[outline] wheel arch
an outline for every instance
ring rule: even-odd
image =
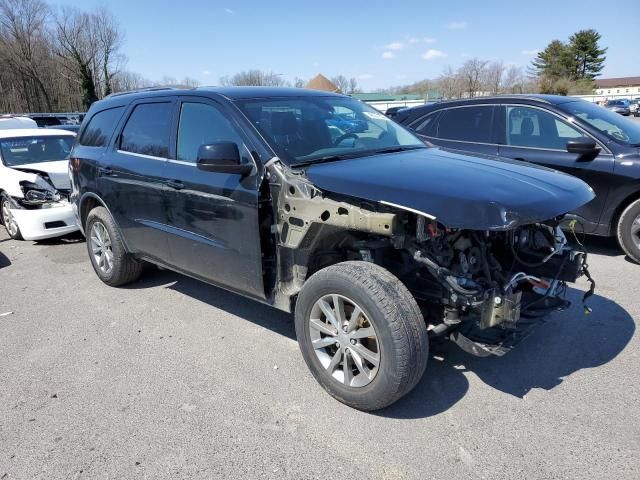
[[[609,226],[609,234],[615,237],[617,230],[617,226],[621,216],[625,209],[634,202],[640,199],[640,184],[637,184],[635,190],[626,196],[618,205],[614,211]]]
[[[113,220],[114,223],[121,233],[121,238],[126,251],[130,251],[128,247],[127,242],[116,220],[108,206],[100,196],[92,192],[86,192],[80,199],[78,203],[78,209],[79,225],[82,232],[86,237],[85,225],[86,227],[86,221],[89,214],[93,209],[100,206],[106,209]]]

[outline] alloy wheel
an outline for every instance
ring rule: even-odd
[[[113,269],[114,265],[114,257],[112,249],[112,245],[110,236],[104,224],[99,221],[97,221],[92,225],[90,237],[89,236],[91,251],[97,266],[104,275],[109,275]]]
[[[18,225],[10,210],[9,201],[5,199],[2,203],[2,214],[3,222],[7,231],[12,238],[18,233]]]
[[[636,248],[640,249],[640,215],[638,215],[634,220],[631,226],[631,236],[633,241]]]
[[[312,307],[308,324],[309,333],[314,351],[318,359],[329,375],[342,384],[349,387],[362,387],[368,385],[376,376],[380,363],[380,345],[375,328],[361,308],[352,300],[342,295],[330,294],[320,298]]]

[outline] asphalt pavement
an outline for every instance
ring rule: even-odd
[[[372,414],[356,411],[333,400],[312,379],[297,348],[292,320],[284,313],[171,272],[152,269],[138,282],[126,288],[111,288],[99,282],[88,261],[85,242],[80,235],[35,243],[10,241],[2,228],[0,235],[0,479],[251,479],[255,478],[510,479],[640,479],[640,343],[635,329],[640,317],[640,267],[628,261],[611,240],[589,240],[591,270],[598,284],[592,315],[585,316],[579,301],[587,282],[582,281],[568,292],[575,306],[554,316],[516,349],[503,358],[475,358],[450,343],[432,345],[430,362],[423,380],[411,394],[387,409]]]

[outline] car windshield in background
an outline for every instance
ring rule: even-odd
[[[571,115],[577,117],[611,138],[632,146],[640,146],[640,123],[631,121],[618,114],[592,103],[583,101],[577,101],[560,104],[559,108]]]
[[[281,159],[290,164],[300,164],[356,157],[379,152],[427,148],[422,142],[402,127],[391,121],[380,112],[352,98],[337,97],[311,97],[289,98],[255,99],[236,101],[237,105],[271,145]]]
[[[68,159],[74,142],[74,137],[69,135],[67,136],[41,136],[8,138],[0,140],[0,153],[4,165],[10,167],[36,163]]]

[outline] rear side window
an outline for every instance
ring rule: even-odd
[[[494,107],[490,106],[475,106],[471,107],[452,108],[443,111],[439,118],[437,133],[437,137],[441,139],[471,142],[492,143],[492,120]]]
[[[169,143],[172,115],[172,104],[168,102],[162,103],[150,103],[137,105],[130,116],[122,132],[119,149],[128,152],[164,158],[169,157]]]
[[[122,113],[124,106],[101,111],[93,115],[79,140],[79,144],[85,146],[98,147],[102,147],[106,146]]]
[[[436,126],[437,124],[436,119],[438,116],[438,112],[434,112],[420,119],[413,124],[412,127],[415,132],[421,135],[428,136],[435,136]]]

